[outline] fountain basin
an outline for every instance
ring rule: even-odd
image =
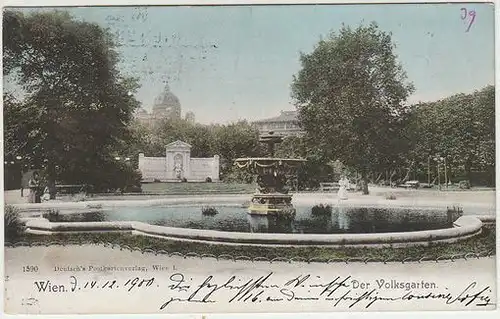
[[[367,246],[372,247],[426,245],[430,243],[458,241],[479,234],[482,228],[495,224],[495,216],[462,216],[453,223],[442,223],[446,215],[446,204],[438,205],[426,201],[422,207],[397,206],[393,201],[384,205],[371,204],[371,206],[333,205],[333,214],[314,216],[311,211],[310,194],[297,200],[297,216],[292,221],[268,216],[254,216],[247,214],[246,209],[240,203],[244,200],[244,196],[219,197],[199,199],[195,205],[192,197],[184,200],[172,199],[133,201],[99,202],[103,213],[113,212],[110,218],[105,218],[100,222],[78,218],[71,222],[50,222],[43,218],[31,218],[47,211],[44,204],[22,205],[21,210],[29,233],[38,234],[55,234],[119,232],[176,240],[208,242],[218,244],[229,244],[283,246],[307,245],[312,246]],[[51,203],[65,216],[80,214],[85,211],[95,211],[96,202],[76,203]],[[201,206],[214,205],[220,212],[215,216],[201,216]],[[438,224],[417,226],[404,223],[417,220],[419,215],[423,216],[420,222],[426,223],[430,218],[436,222],[436,217],[441,216]],[[156,226],[154,220],[168,216]],[[390,215],[377,211],[394,210]],[[474,214],[480,214],[481,209]]]
[[[123,232],[138,235],[157,237],[173,240],[191,241],[207,243],[220,244],[270,246],[317,246],[340,247],[403,247],[419,245],[426,245],[443,242],[456,242],[480,234],[483,225],[479,217],[469,216],[463,216],[456,220],[452,228],[423,231],[409,232],[400,232],[377,234],[272,234],[252,233],[230,232],[157,226],[135,221],[120,222],[62,223],[54,223],[42,218],[37,218],[26,220],[26,229],[27,233],[44,235],[99,232]]]

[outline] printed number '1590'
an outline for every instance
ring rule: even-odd
[[[38,272],[38,266],[23,266],[22,269],[23,267],[23,272]]]

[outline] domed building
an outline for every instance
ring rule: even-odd
[[[168,83],[163,92],[155,99],[154,104],[152,110],[152,117],[155,119],[163,119],[167,118],[172,119],[180,119],[181,115],[181,105],[178,98],[171,92]]]
[[[161,94],[155,99],[151,114],[147,112],[144,108],[139,108],[135,114],[135,118],[141,123],[145,125],[153,125],[159,121],[165,119],[181,119],[181,105],[179,100],[170,90],[168,83],[165,88]]]

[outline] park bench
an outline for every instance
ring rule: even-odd
[[[419,188],[420,184],[419,181],[415,180],[411,180],[413,181],[408,181],[401,185],[400,186],[407,189],[415,189]]]
[[[324,183],[320,183],[320,191],[324,192],[327,191],[335,191],[339,190],[340,186],[339,183],[333,182],[326,183],[326,182]]]
[[[73,194],[85,192],[85,185],[56,185],[57,193],[62,194]]]

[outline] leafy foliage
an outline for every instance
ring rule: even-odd
[[[281,144],[277,145],[276,152],[277,157],[292,158],[303,158],[308,160],[300,166],[298,171],[296,185],[290,185],[293,189],[297,188],[300,190],[317,188],[321,182],[330,182],[336,178],[333,167],[325,152],[317,147],[316,143],[307,136],[292,136],[285,138]]]
[[[325,156],[332,160],[339,159],[344,164],[358,170],[365,179],[369,171],[384,168],[399,160],[399,155],[405,151],[405,143],[400,139],[406,117],[411,108],[404,103],[413,89],[412,85],[405,82],[407,77],[393,52],[394,47],[390,35],[379,30],[377,25],[373,23],[368,26],[361,26],[355,29],[343,26],[338,34],[332,33],[327,40],[321,40],[311,54],[301,54],[302,68],[294,78],[292,86],[292,95],[299,113],[299,119],[303,128],[319,148],[325,152]]]
[[[105,172],[111,177],[126,173],[120,166],[110,161],[114,153],[119,151],[120,143],[129,138],[128,124],[132,118],[132,112],[139,104],[132,95],[138,87],[136,80],[122,77],[116,67],[118,57],[111,34],[96,24],[74,20],[67,12],[59,11],[34,13],[26,15],[13,11],[5,11],[4,18],[4,76],[9,76],[11,92],[4,94],[5,101],[4,108],[7,157],[22,156],[25,162],[33,167],[44,168],[52,183],[57,179],[69,183],[82,182],[96,186],[103,182],[100,173]]]
[[[418,104],[412,113],[410,122],[407,130],[411,145],[410,157],[420,164],[420,167],[425,167],[429,156],[434,163],[434,158],[446,158],[450,176],[458,182],[462,178],[473,182],[478,180],[473,176],[473,171],[485,171],[490,173],[490,180],[485,183],[494,184],[495,147],[495,92],[493,86],[488,86],[471,94],[458,94],[435,102]]]

